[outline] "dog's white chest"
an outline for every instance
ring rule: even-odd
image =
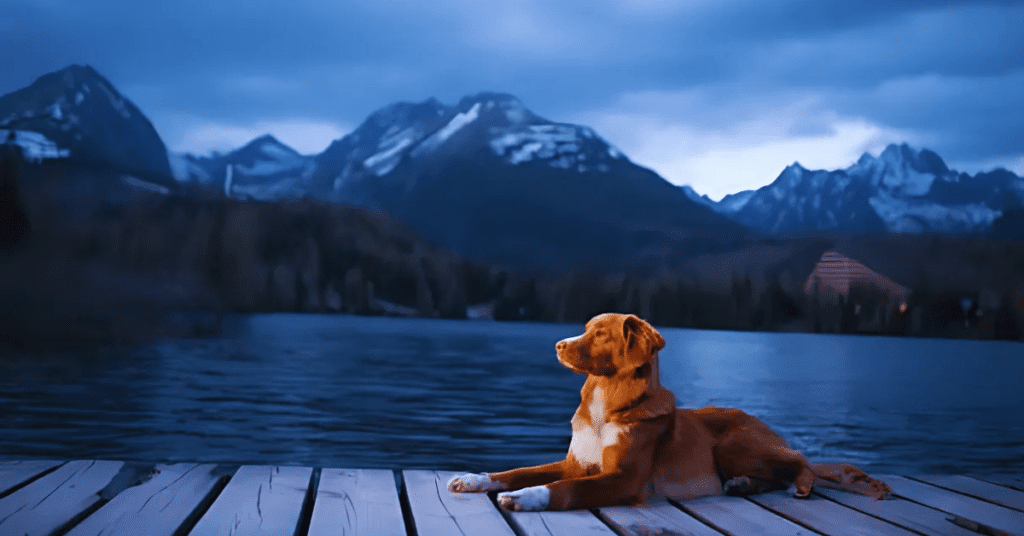
[[[582,419],[573,419],[573,433],[568,452],[584,467],[597,466],[603,470],[603,456],[605,448],[616,445],[624,428],[614,423],[605,423],[605,403],[603,390],[599,387],[594,389],[591,402],[588,407],[590,418],[589,423]]]

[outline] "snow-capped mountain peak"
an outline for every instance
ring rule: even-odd
[[[461,109],[466,109],[479,104],[486,113],[500,115],[502,119],[496,121],[492,119],[495,123],[505,122],[509,125],[522,124],[528,124],[546,121],[529,110],[521,100],[511,94],[495,92],[482,92],[475,95],[465,97],[461,99],[457,107]]]
[[[455,106],[447,106],[432,98],[419,103],[396,103],[377,110],[353,132],[336,142],[317,158],[317,182],[342,196],[346,184],[374,177],[392,176],[403,162],[415,169],[433,160],[458,154],[482,158],[483,151],[507,165],[539,164],[579,172],[609,172],[612,161],[629,162],[622,153],[602,139],[589,127],[551,122],[533,113],[517,98],[506,93],[482,92],[461,99]]]
[[[809,171],[796,162],[784,169],[773,183],[749,194],[739,203],[720,202],[709,206],[721,213],[731,215],[746,224],[773,234],[800,233],[823,231],[856,232],[935,232],[964,233],[983,232],[1008,208],[1013,208],[1024,203],[1024,180],[1008,172],[1000,171],[970,176],[949,169],[939,155],[927,149],[916,150],[905,143],[888,145],[877,158],[866,152],[849,168],[832,171]]]
[[[306,194],[307,188],[305,181],[312,168],[312,158],[302,155],[270,134],[256,138],[240,148],[226,154],[198,157],[191,155],[171,155],[171,163],[177,180],[187,182],[194,181],[204,185],[208,189],[224,190],[224,195],[266,200],[301,197]]]
[[[106,79],[90,66],[72,65],[64,69],[41,76],[30,85],[0,97],[0,129],[36,132],[53,142],[60,151],[67,151],[72,159],[148,176],[153,180],[170,182],[171,172],[165,147],[149,120]]]
[[[225,159],[237,167],[235,171],[252,176],[264,176],[277,174],[291,170],[302,168],[305,164],[305,159],[295,150],[279,141],[271,135],[268,134],[255,139],[245,146],[227,155]]]
[[[45,91],[26,92],[21,100],[21,109],[0,119],[0,126],[10,126],[21,120],[36,118],[47,118],[60,123],[63,130],[69,130],[70,126],[80,122],[77,109],[84,105],[93,106],[97,103],[86,103],[87,100],[101,99],[121,117],[126,120],[132,119],[132,112],[126,99],[104,78],[90,66],[72,65],[62,70],[42,76],[31,86]]]
[[[286,163],[295,163],[303,157],[294,149],[276,139],[273,135],[266,134],[251,141],[242,147],[228,153],[225,157],[237,164],[252,165],[260,161],[270,161]]]

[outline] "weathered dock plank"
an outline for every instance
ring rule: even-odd
[[[815,492],[836,502],[911,530],[929,536],[978,536],[977,532],[968,530],[953,523],[949,514],[912,502],[898,498],[879,501],[869,497],[843,491],[817,486]]]
[[[101,534],[105,536],[131,536],[139,534],[143,530],[149,536],[171,536],[186,521],[217,483],[219,477],[214,474],[217,466],[213,464],[182,463],[171,465],[159,465],[154,468],[157,472],[148,480],[137,486],[128,487],[68,532],[67,536],[91,536]]]
[[[1024,511],[1024,492],[1005,487],[962,475],[913,475],[909,478],[921,481],[1008,507],[1020,511]]]
[[[908,499],[976,523],[1014,534],[1024,534],[1024,513],[966,496],[928,484],[893,475],[880,476],[892,489],[895,494]]]
[[[656,501],[648,507],[608,507],[599,509],[599,516],[607,522],[618,531],[627,536],[645,536],[651,534],[661,534],[687,536],[721,536],[722,533],[712,528],[666,501]],[[573,534],[570,530],[563,534]]]
[[[367,470],[323,469],[316,494],[308,536],[342,535],[353,536],[369,535],[386,536],[405,536],[406,532],[397,489],[392,470]]]
[[[32,461],[12,461],[0,462],[0,495],[47,470],[62,464],[63,462],[59,461],[39,460]]]
[[[72,461],[0,500],[0,534],[21,536],[48,535],[65,525],[87,511],[102,499],[98,494],[113,478],[124,464],[117,461]]]
[[[1024,491],[1024,477],[1013,475],[971,475],[975,478],[999,485],[1015,489],[1020,491]]]
[[[816,533],[775,514],[743,498],[724,496],[709,496],[679,503],[684,510],[722,531],[734,536],[816,536]]]
[[[190,535],[266,535],[299,536],[354,535],[403,536],[410,521],[421,536],[471,535],[498,536],[647,536],[655,534],[682,536],[842,536],[847,535],[1024,536],[1024,492],[1020,475],[967,477],[955,475],[881,476],[893,489],[893,499],[882,501],[819,485],[811,499],[799,500],[782,491],[746,497],[711,496],[683,502],[657,501],[648,507],[613,507],[565,512],[502,512],[486,493],[454,494],[447,491],[447,481],[456,473],[445,471],[403,471],[405,495],[400,494],[392,470],[323,469],[316,490],[311,490],[312,468],[294,467],[243,466],[222,486],[228,471],[216,465],[187,463],[159,465],[88,460],[70,461],[0,462],[0,484],[7,493],[0,501],[0,536],[45,535],[79,536],[147,534],[157,536],[173,536],[191,529]],[[402,500],[407,498],[410,509],[403,514]]]
[[[307,467],[265,466],[242,466],[232,477],[227,485],[189,534],[193,536],[219,536],[229,534],[236,536],[253,535],[292,535],[297,529],[304,500],[309,487],[312,469]]]
[[[447,481],[458,473],[445,471],[406,470],[402,473],[414,523],[418,534],[436,536],[471,536],[475,535],[498,536],[514,536],[512,529],[486,494],[480,493],[452,493],[447,490]]]
[[[815,496],[796,501],[788,491],[777,491],[749,496],[750,500],[789,519],[831,536],[915,536],[914,533],[827,499]]]
[[[510,512],[509,515],[513,523],[524,536],[615,536],[615,532],[608,528],[604,523],[588,510],[575,510],[560,512]]]

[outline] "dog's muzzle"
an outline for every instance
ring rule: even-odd
[[[565,356],[569,351],[569,344],[564,340],[558,342],[555,346],[557,359],[562,365],[576,373],[586,373],[578,365],[568,360]]]

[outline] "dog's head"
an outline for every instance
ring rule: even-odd
[[[656,363],[651,363],[657,351],[663,348],[665,343],[661,335],[649,324],[635,315],[605,313],[594,317],[586,324],[584,334],[562,340],[556,344],[556,351],[559,361],[565,366],[573,371],[598,376],[614,376],[629,374],[639,378],[649,376]]]

